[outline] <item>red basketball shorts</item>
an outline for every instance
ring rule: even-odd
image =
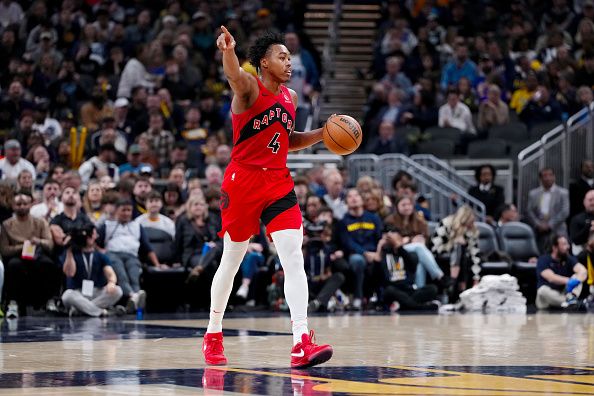
[[[223,237],[225,232],[229,232],[231,240],[238,242],[247,240],[253,235],[259,233],[260,219],[264,223],[268,235],[276,231],[287,229],[299,229],[302,224],[302,217],[294,190],[294,184],[288,169],[266,169],[244,166],[231,162],[226,169],[221,189],[221,200],[222,228],[218,236]]]

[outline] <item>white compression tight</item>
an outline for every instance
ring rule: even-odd
[[[285,274],[285,281],[284,285],[285,297],[291,313],[293,336],[294,345],[301,341],[301,335],[308,333],[307,320],[308,288],[302,252],[303,230],[289,229],[275,232],[271,234]],[[234,278],[246,253],[249,241],[237,242],[232,241],[228,233],[225,232],[223,253],[220,265],[214,277],[211,289],[211,300],[210,319],[207,332],[212,333],[222,331],[222,321],[224,313],[232,288]]]
[[[232,289],[234,278],[238,270],[248,248],[249,240],[241,242],[235,242],[231,240],[229,233],[225,233],[223,243],[223,252],[220,264],[214,276],[211,288],[211,297],[210,318],[207,330],[208,333],[222,332],[222,321],[225,309]]]
[[[304,267],[304,260],[302,251],[303,235],[303,228],[298,229],[289,229],[273,232],[271,235],[275,245],[285,276],[284,286],[285,298],[290,310],[292,323],[293,340],[295,344],[301,341],[301,335],[308,332],[307,322],[308,292],[308,285]]]

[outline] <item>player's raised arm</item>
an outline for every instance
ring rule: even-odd
[[[239,64],[239,60],[234,50],[236,45],[235,40],[228,30],[223,25],[221,28],[222,32],[217,39],[217,47],[223,52],[223,66],[224,72],[232,89],[237,96],[246,103],[249,104],[252,92],[257,92],[257,83],[253,76],[243,70]]]

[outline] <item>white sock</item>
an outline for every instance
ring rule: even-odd
[[[292,322],[293,339],[294,345],[301,342],[301,334],[308,334],[307,317],[308,295],[308,285],[306,275],[304,269],[304,262],[302,250],[303,234],[302,228],[298,229],[290,229],[278,231],[271,234],[273,240],[284,271],[285,278],[284,285],[285,298],[290,310]]]
[[[207,330],[208,333],[216,333],[222,331],[222,321],[225,309],[232,289],[234,277],[238,270],[245,254],[247,250],[249,240],[241,242],[236,242],[232,241],[228,233],[224,233],[223,252],[220,264],[213,279],[211,290],[211,297],[210,318]]]

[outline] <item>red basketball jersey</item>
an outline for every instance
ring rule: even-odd
[[[234,145],[231,156],[232,160],[241,164],[273,169],[286,168],[289,143],[289,136],[294,127],[295,109],[290,92],[285,86],[281,85],[279,95],[275,95],[264,86],[258,77],[257,79],[259,88],[258,98],[250,108],[240,114],[232,113],[233,135]]]

